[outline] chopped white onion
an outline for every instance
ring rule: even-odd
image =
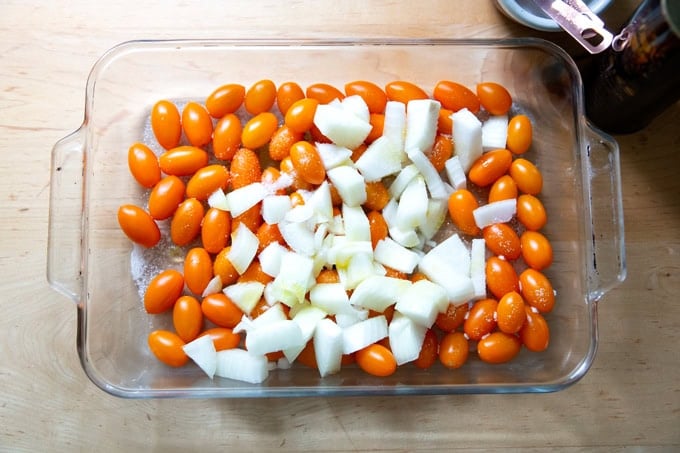
[[[367,197],[364,177],[358,171],[352,167],[347,165],[342,165],[327,171],[327,176],[333,185],[337,190],[344,203],[351,206],[359,206],[365,202]]]
[[[426,334],[427,328],[414,322],[409,318],[396,311],[388,328],[390,348],[396,360],[398,366],[416,360],[419,356],[422,345]]]
[[[276,224],[283,220],[287,212],[290,211],[292,207],[290,197],[286,195],[269,195],[262,200],[262,216],[264,221],[268,224]]]
[[[434,237],[444,222],[448,211],[448,205],[447,200],[441,199],[430,199],[428,202],[425,222],[419,226],[419,229],[426,241],[428,241]]]
[[[391,197],[394,199],[398,200],[404,190],[413,179],[420,173],[417,167],[413,164],[409,164],[401,169],[391,184],[388,190]]]
[[[282,256],[281,261],[280,271],[274,280],[271,284],[270,293],[270,297],[291,307],[304,302],[305,295],[310,288],[310,280],[313,281],[313,275],[314,261],[309,257],[293,252],[287,252]]]
[[[216,191],[209,195],[207,200],[208,204],[211,208],[215,208],[224,211],[229,211],[229,204],[227,200],[226,195],[222,189],[218,188]]]
[[[372,128],[371,123],[358,117],[352,112],[343,108],[339,105],[331,104],[323,104],[317,106],[313,121],[321,133],[337,145],[353,149],[357,147],[366,139]]]
[[[320,320],[315,331],[313,341],[317,365],[321,376],[323,377],[340,371],[343,349],[343,329],[330,319],[326,318]]]
[[[470,261],[470,275],[473,285],[474,291],[473,298],[482,298],[486,297],[486,274],[485,270],[486,254],[486,249],[485,240],[480,238],[476,238],[472,240],[470,251],[471,260]]]
[[[291,320],[282,320],[273,322],[248,332],[246,338],[245,343],[247,350],[256,355],[260,355],[296,347],[304,346],[304,341],[302,332],[298,324]]]
[[[386,266],[402,272],[408,273],[412,273],[421,258],[417,253],[402,246],[390,238],[386,238],[378,242],[374,251],[375,260]]]
[[[399,201],[395,221],[397,227],[404,230],[412,230],[423,224],[427,221],[428,197],[426,185],[422,176],[418,176],[410,182],[403,192]]]
[[[370,182],[380,180],[385,177],[396,173],[400,171],[402,167],[402,153],[392,140],[382,136],[371,143],[355,164],[356,168],[360,171],[365,180]]]
[[[382,313],[388,307],[396,302],[398,295],[406,290],[412,283],[408,280],[398,278],[376,275],[363,280],[353,291],[348,303],[354,306],[372,310]]]
[[[309,297],[312,305],[318,307],[326,312],[330,314],[346,313],[350,313],[355,310],[350,304],[350,299],[343,285],[339,283],[317,283],[310,291]]]
[[[231,248],[227,254],[228,259],[239,274],[243,274],[251,263],[256,255],[259,244],[259,240],[255,234],[247,227],[240,222],[236,230],[231,236]]]
[[[467,179],[458,155],[454,155],[445,162],[445,168],[448,179],[450,183],[454,190],[465,189],[467,186]]]
[[[281,259],[289,250],[277,242],[272,242],[262,250],[258,256],[259,263],[264,273],[275,278],[279,273],[281,264]]]
[[[462,168],[467,173],[474,162],[478,158],[482,155],[482,125],[478,118],[466,108],[464,108],[452,114],[451,117],[453,125],[452,138],[454,145],[455,154],[459,157]]]
[[[404,148],[404,141],[406,129],[406,104],[396,101],[388,101],[385,107],[383,131],[383,137],[385,137],[392,141],[400,154],[400,160],[404,160],[405,156],[403,152]]]
[[[482,146],[484,150],[488,150],[506,147],[508,124],[508,115],[492,115],[483,122],[482,127]]]
[[[353,165],[351,158],[352,152],[350,149],[330,143],[316,143],[315,145],[319,154],[325,169],[328,170],[343,165]]]
[[[428,280],[418,280],[399,295],[394,309],[406,316],[416,323],[427,328],[432,326],[439,312],[445,311],[449,303],[446,290],[441,286]]]
[[[187,356],[191,358],[212,380],[217,367],[217,353],[212,338],[208,335],[203,335],[184,345],[182,348]]]
[[[509,222],[516,213],[516,199],[509,199],[492,202],[479,207],[473,211],[473,215],[475,222],[478,227],[483,229],[487,226],[497,223],[502,223]]]
[[[254,281],[247,282],[238,282],[230,285],[223,289],[224,294],[245,313],[250,313],[259,301],[263,294],[264,288],[264,284]]]
[[[222,281],[220,276],[214,276],[208,283],[200,297],[205,297],[209,295],[219,293],[222,289]]]
[[[368,107],[366,103],[362,97],[358,95],[351,95],[344,98],[341,102],[341,107],[363,121],[369,122],[370,118],[370,115]]]
[[[308,256],[312,256],[315,251],[315,243],[314,232],[303,222],[289,222],[285,220],[279,223],[279,230],[284,240],[291,249],[298,253]]]
[[[229,192],[226,196],[230,212],[235,217],[243,213],[264,199],[269,194],[261,182],[255,182]]]
[[[268,376],[269,371],[267,358],[263,355],[257,355],[241,349],[230,349],[217,352],[217,363],[215,375],[222,377],[255,384],[263,382]]]
[[[358,206],[350,206],[346,204],[343,204],[342,209],[342,214],[344,223],[345,235],[349,241],[366,241],[370,242],[371,240],[370,227],[368,218],[362,207]]]
[[[431,148],[435,140],[437,130],[439,113],[441,106],[440,102],[432,99],[420,99],[408,101],[406,110],[406,131],[404,148],[407,150],[414,148],[425,151]]]
[[[434,198],[441,199],[448,198],[449,194],[439,173],[425,154],[419,148],[407,148],[406,151],[409,158],[418,169],[423,176],[430,194]]]
[[[343,328],[343,354],[349,354],[366,347],[388,336],[388,328],[385,316],[379,315],[359,322]]]

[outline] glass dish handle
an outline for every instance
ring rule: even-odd
[[[83,219],[83,181],[85,138],[85,128],[82,127],[56,143],[52,151],[51,162],[50,197],[47,262],[47,279],[51,286],[76,302],[80,301],[82,282],[82,241]]]
[[[598,301],[604,294],[624,281],[626,276],[626,266],[623,213],[619,153],[619,146],[613,138],[588,123],[586,129],[587,154],[586,153],[589,184],[586,192],[589,198],[592,221],[592,228],[590,232],[592,257],[589,261],[588,277],[589,281],[589,300]]]

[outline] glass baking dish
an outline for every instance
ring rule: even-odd
[[[307,41],[140,41],[123,43],[107,52],[94,66],[87,82],[84,122],[80,128],[55,144],[52,156],[47,277],[53,287],[77,303],[77,349],[86,375],[99,387],[115,396],[138,398],[165,397],[272,397],[279,396],[549,392],[561,390],[582,378],[593,362],[597,347],[597,301],[626,277],[618,147],[614,140],[589,126],[584,116],[581,80],[575,64],[563,50],[538,38],[502,40],[385,40]],[[545,182],[541,197],[550,216],[544,233],[552,240],[555,260],[546,272],[558,294],[555,308],[547,317],[551,330],[551,346],[543,353],[522,352],[513,362],[490,366],[472,356],[464,367],[451,371],[438,364],[425,371],[408,364],[388,378],[373,377],[352,366],[322,380],[317,371],[296,365],[287,370],[274,370],[263,384],[255,385],[218,378],[211,380],[192,364],[176,370],[161,364],[150,354],[146,337],[153,328],[171,328],[171,317],[146,315],[131,275],[131,243],[119,230],[115,214],[120,204],[143,200],[143,192],[129,174],[126,157],[129,145],[144,136],[151,107],[159,98],[202,100],[221,84],[236,82],[247,86],[265,77],[280,83],[291,79],[303,86],[322,81],[341,87],[348,81],[363,79],[382,85],[394,80],[409,80],[429,89],[444,78],[472,87],[480,81],[496,81],[506,86],[513,95],[515,109],[530,116],[534,125],[534,145],[527,156],[541,169]]]

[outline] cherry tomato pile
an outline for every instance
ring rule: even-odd
[[[381,136],[386,102],[433,98],[441,103],[437,137],[428,157],[436,169],[443,172],[445,163],[456,151],[451,139],[452,113],[464,108],[477,115],[510,115],[513,100],[505,87],[493,82],[478,83],[475,92],[453,81],[440,81],[429,94],[422,88],[405,80],[389,83],[383,88],[366,80],[347,83],[343,90],[321,82],[304,88],[291,81],[277,86],[270,80],[261,80],[248,87],[233,83],[219,87],[202,102],[188,101],[180,111],[175,103],[163,99],[153,106],[150,117],[152,131],[163,152],[157,155],[145,143],[133,143],[128,152],[129,171],[142,188],[149,189],[147,206],[122,205],[117,213],[120,227],[130,240],[144,247],[155,247],[161,239],[160,222],[168,221],[171,242],[187,249],[182,270],[166,269],[153,278],[146,289],[143,302],[148,314],[172,313],[172,330],[156,330],[147,337],[150,349],[161,362],[177,368],[189,361],[181,347],[200,336],[210,335],[218,351],[243,345],[241,336],[231,331],[245,314],[222,292],[201,296],[215,276],[223,286],[246,281],[270,282],[273,278],[262,271],[257,259],[241,275],[229,260],[231,235],[242,223],[258,236],[260,250],[274,242],[287,246],[277,226],[263,222],[259,204],[237,216],[208,205],[206,200],[218,189],[228,192],[259,181],[273,183],[285,172],[292,177],[292,185],[278,193],[289,195],[293,206],[305,203],[300,191],[311,190],[326,180],[325,169],[314,143],[328,141],[313,124],[316,106],[352,95],[360,95],[368,106],[372,130],[362,145],[353,150],[352,160],[356,161],[369,144]],[[483,238],[487,248],[486,272],[487,298],[450,306],[427,332],[414,366],[425,370],[438,362],[452,370],[464,365],[472,353],[488,364],[504,363],[514,358],[523,347],[532,352],[548,348],[549,328],[544,316],[552,310],[555,302],[553,287],[543,271],[553,262],[551,242],[540,232],[547,223],[546,212],[540,198],[543,182],[540,170],[523,156],[532,145],[532,123],[526,115],[516,114],[509,118],[506,148],[487,151],[470,167],[467,188],[454,191],[448,200],[449,219],[464,239]],[[375,376],[389,376],[398,368],[386,338],[344,358],[342,364],[355,363],[363,370]],[[366,184],[367,201],[362,205],[368,217],[373,247],[388,235],[388,226],[381,212],[390,199],[387,180]],[[516,221],[478,228],[472,212],[483,203],[508,199],[517,199]],[[317,366],[311,340],[296,361],[313,368]],[[320,283],[339,282],[337,271],[324,268],[316,279]],[[411,275],[387,268],[387,275],[416,281],[427,277],[417,272]],[[248,315],[254,319],[269,308],[263,298]],[[330,189],[336,213],[342,201],[336,190]],[[390,320],[394,305],[382,312]],[[283,355],[275,352],[268,357],[275,361]]]

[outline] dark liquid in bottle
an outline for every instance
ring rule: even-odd
[[[597,57],[591,67],[591,72],[584,77],[584,84],[586,111],[588,118],[597,126],[607,132],[615,134],[633,133],[645,127],[660,113],[680,98],[680,36],[669,23],[673,23],[672,13],[677,16],[680,0],[646,0],[638,8],[625,28],[622,38],[627,41],[621,51],[610,49]]]

